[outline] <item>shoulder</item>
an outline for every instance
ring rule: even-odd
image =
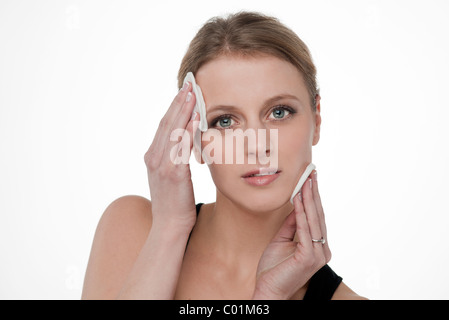
[[[105,210],[101,218],[99,225],[104,222],[132,222],[137,219],[138,220],[146,220],[151,223],[151,201],[142,196],[134,195],[127,195],[119,198],[111,202]]]
[[[102,214],[95,233],[85,277],[82,296],[83,299],[112,299],[116,297],[120,289],[132,267],[146,239],[151,228],[152,217],[151,208],[151,201],[143,197],[135,195],[127,195],[119,198],[110,203]]]
[[[359,295],[352,290],[345,284],[341,282],[332,297],[332,300],[368,300],[368,299]]]
[[[131,243],[124,243],[132,246],[139,237],[146,236],[150,229],[152,220],[151,201],[141,196],[133,195],[127,195],[119,198],[110,203],[102,215],[97,227],[94,241],[100,240],[107,241],[109,244],[119,242],[123,245],[123,241],[133,240]]]

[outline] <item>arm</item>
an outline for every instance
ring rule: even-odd
[[[162,226],[153,226],[148,238],[143,247],[127,279],[125,284],[118,297],[120,299],[173,299],[176,289],[186,245],[190,230],[183,229],[173,225],[166,225]]]
[[[151,202],[144,197],[136,196],[123,196],[112,202],[105,210],[98,224],[93,241],[83,286],[82,299],[115,299],[119,293],[141,250],[145,243],[151,228],[152,223]]]
[[[142,197],[122,197],[112,203],[106,210],[99,223],[92,248],[83,291],[83,298],[119,299],[170,299],[174,296],[188,236],[196,221],[196,210],[189,163],[179,163],[172,160],[171,155],[178,153],[181,144],[171,139],[172,132],[180,128],[184,128],[183,140],[187,136],[191,151],[193,144],[194,122],[197,118],[191,116],[195,103],[195,96],[191,94],[192,85],[187,82],[177,95],[160,123],[153,142],[144,157],[147,168],[152,203]]]
[[[174,226],[169,230],[168,225],[166,228],[153,226],[151,201],[139,196],[124,196],[112,202],[107,208],[100,219],[95,235],[83,286],[82,299],[135,299],[144,298],[169,299],[173,297],[188,236],[188,232],[184,232]]]

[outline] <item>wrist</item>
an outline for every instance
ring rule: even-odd
[[[275,293],[271,290],[264,289],[256,287],[256,288],[253,294],[252,300],[285,300],[289,299],[289,297],[279,293]]]
[[[288,300],[288,298],[286,297],[282,297],[278,295],[264,294],[266,293],[260,292],[255,292],[253,295],[252,300]]]
[[[179,236],[188,236],[191,232],[196,221],[184,221],[177,219],[158,219],[153,216],[153,220],[151,230],[158,233],[162,235],[169,235],[173,234]]]

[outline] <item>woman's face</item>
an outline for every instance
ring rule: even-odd
[[[299,178],[312,159],[312,146],[318,143],[320,126],[321,121],[319,99],[317,101],[317,112],[313,112],[310,103],[310,98],[302,76],[293,65],[276,57],[264,55],[255,57],[222,56],[211,61],[201,67],[196,74],[196,80],[201,88],[206,105],[206,113],[209,130],[203,134],[202,149],[205,150],[210,143],[214,143],[213,159],[222,159],[221,164],[217,162],[208,164],[214,182],[219,192],[234,203],[251,211],[262,212],[275,210],[287,204]],[[257,186],[248,183],[243,177],[247,172],[264,167],[274,166],[281,172],[276,179],[267,185]],[[258,134],[256,143],[245,139],[244,148],[238,148],[236,141],[232,135],[226,136],[225,129],[238,136],[240,131],[230,131],[238,129],[256,134],[262,129],[265,133],[265,140]],[[265,159],[278,160],[262,163],[260,155],[266,155]],[[217,148],[218,144],[213,140],[219,137],[222,148]],[[204,139],[212,132],[216,133],[213,138]],[[270,133],[270,129],[277,131],[277,137]],[[238,157],[244,160],[243,164],[236,161]]]

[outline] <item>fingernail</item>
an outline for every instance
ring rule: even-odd
[[[316,181],[317,181],[317,171],[315,170],[313,174],[313,180]]]
[[[312,179],[309,178],[308,181],[309,179],[309,185],[312,190]]]
[[[186,100],[186,102],[189,102],[191,100],[192,94],[190,91],[187,95]]]
[[[189,83],[188,85],[188,81],[187,83],[186,81],[181,89],[181,91],[185,91],[188,87]]]
[[[302,201],[302,195],[300,191],[297,195],[297,198],[300,200],[298,201]]]
[[[197,114],[197,112],[195,111],[192,113],[191,120],[194,120]]]

